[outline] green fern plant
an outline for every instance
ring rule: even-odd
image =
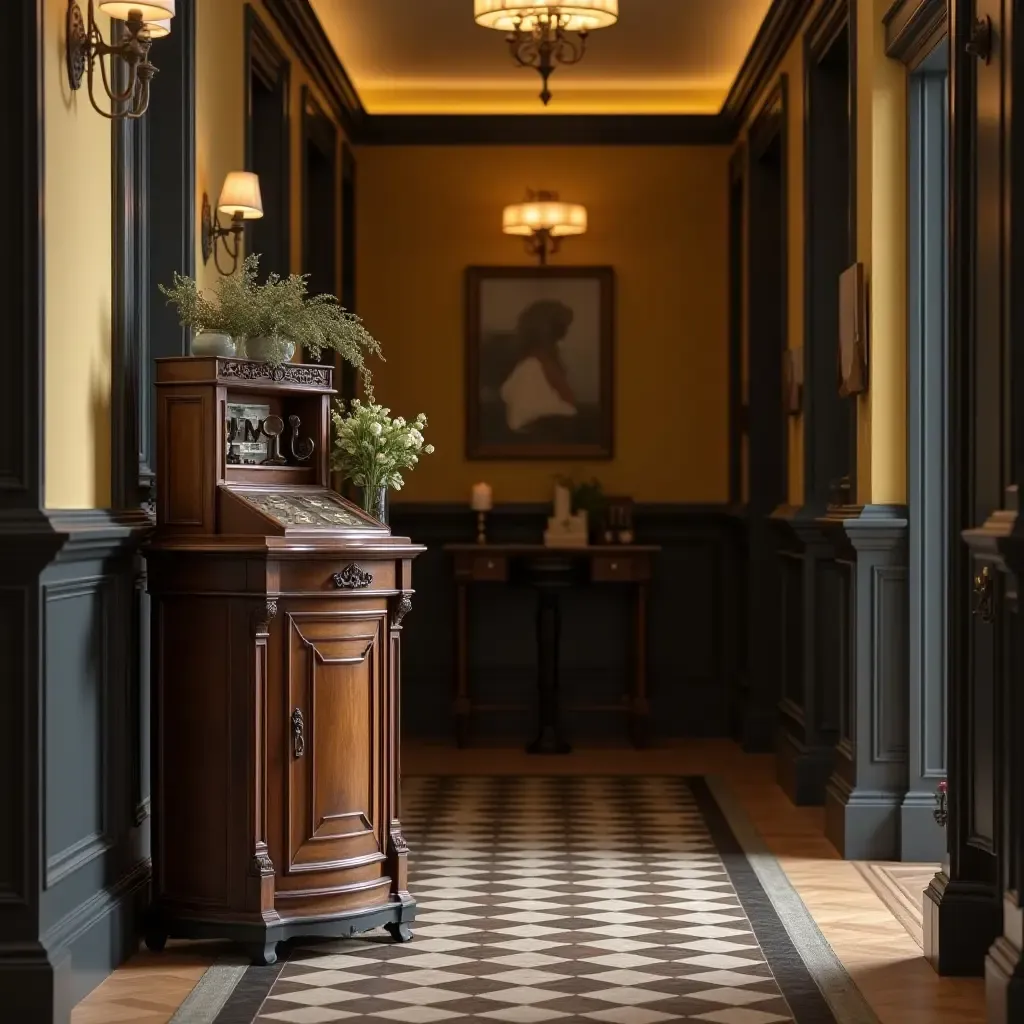
[[[219,278],[213,287],[213,297],[202,294],[195,280],[175,273],[171,287],[160,285],[160,290],[176,308],[182,325],[198,331],[221,331],[237,338],[269,338],[275,342],[266,360],[273,365],[284,363],[289,341],[317,360],[326,349],[337,352],[368,380],[370,373],[365,361],[368,356],[383,357],[379,343],[364,326],[360,318],[342,307],[334,296],[325,294],[310,296],[308,292],[308,275],[268,275],[264,283],[258,282],[259,254],[246,256],[237,274]]]

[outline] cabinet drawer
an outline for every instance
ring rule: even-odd
[[[630,581],[634,579],[634,567],[632,558],[613,555],[603,555],[594,557],[591,571],[593,581],[598,582],[621,581]]]
[[[280,562],[279,589],[285,592],[322,592],[334,594],[367,593],[395,589],[395,566],[394,562],[360,560],[343,557],[336,560],[320,560],[313,562]]]

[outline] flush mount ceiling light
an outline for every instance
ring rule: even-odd
[[[505,32],[512,57],[520,66],[535,68],[542,77],[543,87],[539,97],[546,106],[551,98],[548,81],[557,64],[571,65],[580,61],[584,55],[589,32],[612,25],[618,20],[618,0],[534,0],[528,3],[521,0],[474,0],[474,18],[479,25]]]
[[[148,60],[152,40],[167,36],[171,30],[171,20],[175,14],[175,0],[88,0],[88,21],[84,18],[77,0],[68,0],[66,20],[66,58],[69,83],[73,91],[79,89],[85,76],[91,104],[98,113],[111,120],[139,118],[145,113],[149,102],[150,82],[157,69]],[[112,19],[123,22],[123,27],[115,38],[119,41],[112,44],[105,42],[95,20],[95,8]],[[113,67],[109,75],[105,59],[124,61],[127,69],[125,89],[119,92],[112,90]],[[94,75],[97,62],[103,87],[112,105],[110,112],[105,111],[97,104],[94,93]]]
[[[527,251],[538,258],[540,265],[546,265],[548,256],[558,251],[562,237],[584,234],[587,229],[587,212],[585,206],[560,201],[557,193],[546,191],[528,192],[526,202],[506,206],[503,212],[502,231],[507,234],[525,237]]]

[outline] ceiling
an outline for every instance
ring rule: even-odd
[[[582,63],[557,69],[549,82],[554,97],[546,109],[537,97],[542,85],[538,73],[514,64],[501,32],[477,26],[473,20],[473,0],[310,0],[314,10],[369,114],[709,114],[718,112],[772,0],[619,0],[620,16],[616,25],[591,33]]]

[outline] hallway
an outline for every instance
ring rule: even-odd
[[[514,750],[412,745],[405,750],[405,824],[412,848],[411,886],[421,906],[410,945],[373,942],[374,936],[295,948],[273,968],[216,965],[190,997],[193,987],[220,957],[240,962],[216,944],[172,943],[164,954],[139,953],[75,1009],[73,1024],[247,1024],[255,1020],[313,1024],[357,1017],[414,1022],[473,1019],[525,1022],[574,1019],[631,1024],[693,1019],[725,1024],[828,1024],[935,1024],[984,1022],[982,979],[940,978],[925,961],[918,944],[852,863],[841,861],[823,836],[822,810],[794,807],[774,783],[772,758],[742,753],[726,741],[697,741],[658,750],[588,750],[561,759],[533,758]],[[806,981],[812,975],[836,1008],[829,1011]],[[208,1004],[217,998],[228,1002],[212,1016]]]

